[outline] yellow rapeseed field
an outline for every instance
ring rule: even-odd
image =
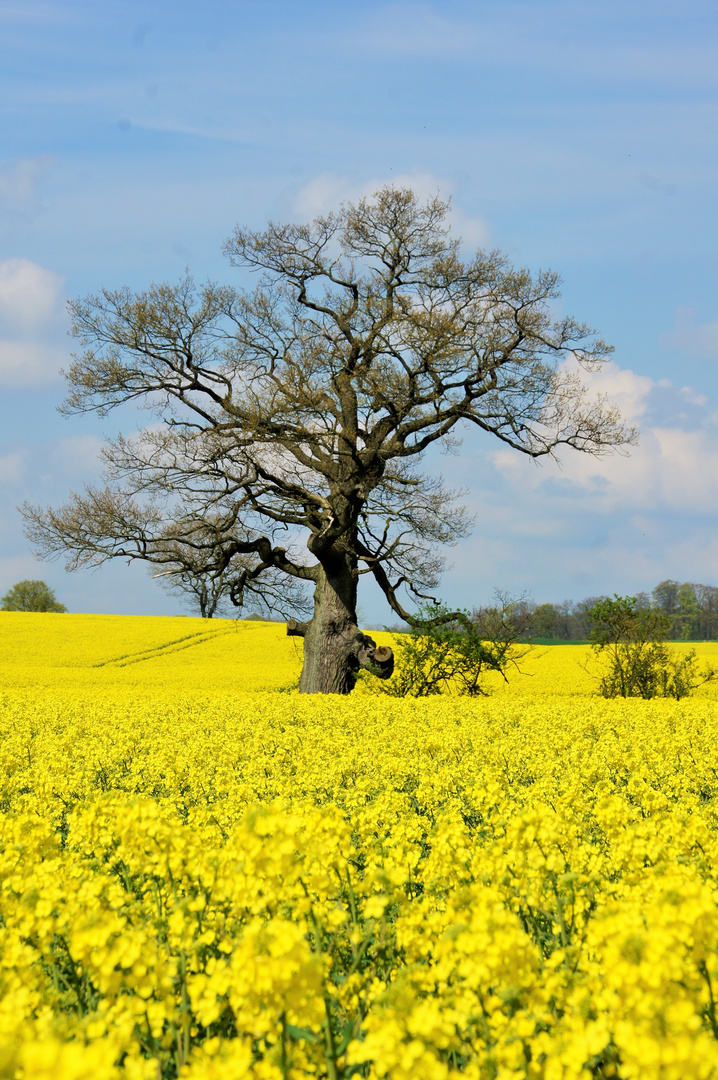
[[[0,1076],[20,1080],[222,1080],[357,1076],[409,1080],[618,1077],[627,1080],[718,1079],[718,703],[708,695],[682,701],[606,701],[591,695],[580,647],[535,650],[528,673],[487,699],[397,700],[363,691],[345,699],[302,697],[292,692],[301,659],[296,642],[271,623],[0,613],[0,814]]]

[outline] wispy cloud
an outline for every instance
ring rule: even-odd
[[[33,2],[33,0],[23,0],[23,2],[4,2],[0,1],[0,23],[18,24],[29,23],[63,23],[71,21],[78,17],[69,10],[68,6],[50,2]]]
[[[684,7],[668,3],[660,12],[655,4],[646,7],[646,16],[632,25],[623,5],[602,4],[602,17],[597,19],[586,4],[582,9],[569,0],[523,0],[476,7],[461,15],[447,15],[445,6],[422,1],[379,4],[369,11],[357,8],[355,26],[335,44],[376,57],[469,61],[492,65],[497,62],[514,69],[518,64],[525,70],[552,70],[556,77],[579,71],[584,80],[599,78],[603,83],[659,83],[663,85],[716,85],[715,44],[705,35],[683,33],[679,50],[674,45],[672,29],[679,23],[685,31]],[[605,30],[611,23],[620,28],[625,41]]]
[[[0,262],[0,384],[13,388],[33,386],[55,381],[68,353],[58,343],[64,335],[66,320],[63,304],[64,277],[25,258],[16,258]]]
[[[466,213],[452,200],[456,184],[450,179],[426,172],[388,174],[382,177],[378,175],[363,181],[352,180],[346,176],[325,172],[314,177],[286,200],[286,212],[297,220],[305,221],[337,209],[345,201],[355,202],[363,197],[370,197],[376,190],[385,185],[411,188],[421,200],[439,195],[443,200],[452,199],[447,220],[455,235],[462,238],[464,245],[470,249],[487,246],[490,238],[489,227],[483,219]]]
[[[0,216],[10,223],[17,224],[18,218],[25,221],[32,218],[39,208],[40,204],[39,192],[40,184],[47,175],[55,159],[52,155],[38,155],[22,157],[0,167]]]
[[[63,438],[58,441],[53,456],[53,460],[64,473],[80,473],[85,474],[90,469],[94,469],[99,465],[104,441],[96,435],[76,435]]]
[[[25,472],[23,455],[18,452],[14,452],[0,457],[0,485],[7,486],[12,486],[21,482],[24,477]]]
[[[68,355],[57,347],[36,342],[0,340],[0,384],[8,388],[25,388],[55,382],[59,377],[60,370]]]
[[[693,353],[703,357],[709,357],[718,359],[718,319],[702,323],[698,323],[696,310],[687,306],[679,306],[676,311],[673,331],[662,335],[662,341],[665,346],[686,353]]]
[[[479,22],[473,18],[461,20],[449,18],[435,7],[427,3],[391,3],[379,7],[360,19],[351,40],[354,46],[378,55],[411,56],[450,56],[463,55],[474,50],[482,36]]]

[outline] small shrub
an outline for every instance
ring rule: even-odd
[[[435,603],[422,606],[416,614],[416,624],[411,632],[397,638],[395,644],[395,671],[392,678],[373,687],[376,691],[396,697],[426,697],[448,692],[464,696],[486,696],[485,675],[489,672],[497,672],[508,682],[507,671],[513,664],[518,670],[518,663],[531,646],[517,644],[523,630],[515,616],[515,602],[499,594],[496,605],[469,613],[465,611],[452,612],[445,604]]]
[[[593,625],[590,634],[595,655],[603,661],[603,668],[597,676],[600,692],[605,698],[625,697],[640,697],[646,699],[661,697],[684,698],[700,685],[718,677],[718,673],[711,665],[700,668],[695,650],[683,653],[669,647],[666,642],[671,626],[671,619],[659,609],[639,605],[636,597],[613,596],[596,602],[587,613]]]

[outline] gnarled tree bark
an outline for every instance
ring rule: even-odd
[[[287,623],[287,634],[304,638],[304,659],[298,690],[303,693],[325,693],[348,694],[354,687],[359,669],[363,667],[379,678],[390,678],[394,668],[394,654],[389,647],[376,645],[375,641],[358,628],[356,618],[357,585],[356,576],[344,559],[340,558],[318,567],[314,600],[315,606],[313,618],[305,623],[292,619]]]

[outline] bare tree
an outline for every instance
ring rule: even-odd
[[[168,591],[182,594],[204,619],[227,614],[251,601],[255,611],[271,616],[281,615],[284,619],[311,612],[304,583],[288,577],[274,567],[264,568],[254,554],[236,554],[227,561],[223,546],[237,539],[236,533],[231,536],[223,535],[220,521],[215,517],[209,517],[192,528],[188,522],[183,522],[178,530],[176,521],[169,525],[164,543],[158,540],[152,560],[167,568],[153,574]]]
[[[443,482],[420,471],[426,449],[474,427],[535,460],[565,445],[597,456],[633,441],[616,408],[589,394],[579,373],[599,367],[611,350],[586,326],[551,315],[551,303],[559,294],[556,274],[514,269],[500,253],[478,253],[465,263],[445,224],[447,204],[435,197],[421,204],[411,190],[388,187],[305,226],[270,224],[264,232],[238,228],[225,246],[232,264],[261,272],[256,289],[243,291],[208,283],[152,286],[146,293],[107,290],[71,304],[75,334],[84,348],[70,368],[67,412],[106,412],[129,401],[144,403],[163,420],[135,437],[110,440],[105,449],[107,489],[88,491],[57,511],[25,507],[29,534],[46,557],[69,551],[71,568],[120,556],[162,563],[167,528],[218,564],[251,555],[254,581],[269,571],[314,584],[313,618],[288,625],[304,638],[303,692],[350,692],[360,665],[387,677],[394,666],[390,649],[379,650],[356,626],[357,585],[361,574],[372,574],[394,612],[411,624],[400,589],[420,597],[437,583],[442,561],[436,550],[466,534],[470,522]],[[201,539],[203,525],[214,514],[222,539]],[[285,537],[306,542],[303,556],[281,542]],[[572,354],[578,365],[561,363]]]
[[[194,569],[192,563],[188,564],[178,561],[175,568],[151,574],[153,579],[160,579],[160,583],[167,591],[180,594],[186,599],[193,610],[199,609],[200,618],[210,619],[216,616],[226,616],[229,599],[229,591],[223,570],[212,577],[203,572],[197,573]]]
[[[225,569],[212,569],[181,541],[177,541],[171,569],[152,574],[168,592],[181,594],[192,607],[197,610],[202,618],[229,617],[237,609],[232,606],[244,608],[248,600],[253,600],[253,612],[258,616],[292,618],[299,614],[309,614],[310,607],[305,593],[298,588],[299,583],[289,580],[282,573],[271,568],[264,571],[258,579],[252,579],[252,573],[257,569],[257,561],[247,556],[236,556]]]

